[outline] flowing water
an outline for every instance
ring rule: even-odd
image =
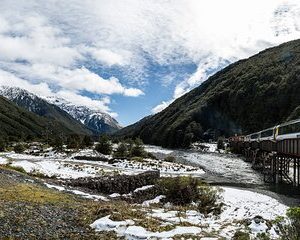
[[[245,161],[244,158],[233,154],[205,153],[189,150],[172,150],[151,146],[147,146],[146,149],[160,158],[162,158],[169,154],[175,156],[179,162],[203,168],[205,172],[201,178],[212,185],[229,186],[240,188],[245,188],[271,196],[276,198],[289,205],[296,205],[300,204],[300,190],[286,184],[268,184],[264,182],[264,178],[262,174],[252,168],[251,163]]]

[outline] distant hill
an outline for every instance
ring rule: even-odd
[[[0,88],[0,95],[5,97],[21,107],[40,116],[47,118],[50,121],[54,121],[64,128],[64,132],[71,132],[75,134],[86,135],[91,135],[93,132],[84,125],[75,119],[66,112],[61,109],[55,105],[51,104],[39,97],[23,89],[15,87],[8,87],[4,86]]]
[[[190,142],[202,139],[216,138],[219,136],[230,136],[234,134],[246,134],[270,127],[284,121],[300,117],[300,40],[295,40],[266,50],[248,59],[242,60],[232,64],[212,76],[205,82],[190,92],[175,101],[163,111],[155,115],[148,117],[137,123],[123,129],[116,134],[122,136],[141,137],[145,143],[154,144],[169,147],[183,147],[188,146]]]
[[[43,117],[29,111],[16,105],[16,104],[1,96],[0,97],[0,138],[6,138],[12,140],[23,140],[37,138],[44,138],[48,135],[57,135],[64,134],[66,135],[75,133],[69,129],[66,129],[60,122]]]

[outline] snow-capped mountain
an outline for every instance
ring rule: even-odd
[[[87,127],[75,119],[65,111],[57,106],[52,104],[38,96],[23,89],[15,87],[1,86],[0,89],[0,95],[13,102],[20,107],[35,114],[40,116],[45,117],[45,121],[50,121],[52,124],[61,126],[67,133],[82,134],[92,134],[92,130]]]
[[[108,114],[100,111],[91,109],[85,106],[81,106],[73,104],[62,98],[51,97],[47,97],[46,100],[51,103],[59,107],[63,110],[70,114],[71,116],[85,125],[95,132],[98,133],[110,133],[115,131],[121,129],[121,127],[117,121]]]
[[[39,112],[42,110],[40,105],[35,104],[35,102],[39,100],[37,96],[23,89],[15,87],[1,86],[0,89],[0,95],[14,102],[18,105],[22,102],[22,105],[26,105],[26,109],[32,112],[38,113]]]
[[[24,108],[41,116],[43,116],[61,121],[65,124],[67,124],[69,128],[81,129],[85,127],[96,134],[103,133],[110,133],[117,130],[121,128],[117,121],[108,114],[95,110],[89,108],[85,106],[81,106],[75,105],[62,98],[50,97],[40,97],[23,89],[15,87],[1,86],[0,89],[0,95],[5,97],[19,106]]]

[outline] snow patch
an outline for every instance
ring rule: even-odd
[[[286,212],[288,207],[285,205],[280,203],[275,199],[265,195],[258,193],[250,191],[231,188],[225,187],[221,187],[224,191],[223,196],[226,206],[225,210],[221,213],[221,220],[225,221],[227,220],[234,219],[241,220],[247,218],[253,218],[258,215],[265,219],[270,220],[274,219],[278,216],[283,216]]]
[[[117,221],[113,221],[110,219],[110,215],[99,219],[89,226],[93,228],[97,231],[115,231],[118,236],[123,236],[127,239],[131,240],[148,239],[170,239],[176,235],[191,234],[193,235],[201,233],[201,228],[197,227],[177,227],[172,230],[168,231],[158,232],[151,232],[140,226],[134,226],[134,220]]]
[[[46,186],[51,189],[55,189],[59,191],[64,191],[65,189],[65,188],[60,186],[54,185],[49,184],[45,183]]]
[[[106,197],[99,195],[95,195],[87,193],[77,190],[73,190],[67,189],[64,187],[50,184],[46,183],[45,184],[46,186],[51,189],[55,189],[59,191],[64,191],[75,194],[75,195],[79,195],[84,198],[96,200],[99,201],[97,200],[105,201],[109,201]]]
[[[8,163],[8,160],[6,158],[0,157],[0,165],[4,165]]]
[[[109,201],[106,197],[98,195],[95,195],[87,193],[77,190],[68,190],[68,191],[77,195],[79,195],[84,198],[96,200],[107,201]]]
[[[158,196],[155,198],[151,200],[144,201],[142,204],[142,206],[146,206],[147,207],[151,205],[152,204],[158,203],[163,199],[166,197],[163,195],[159,195],[161,196]]]
[[[148,185],[141,187],[134,190],[135,194],[137,192],[146,190],[154,187],[154,185]]]
[[[146,151],[152,153],[156,153],[167,154],[165,155],[173,153],[175,151],[167,149],[156,146],[150,145],[146,145],[144,146],[145,150]]]

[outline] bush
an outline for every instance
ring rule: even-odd
[[[129,160],[136,162],[144,162],[144,159],[141,157],[133,157]]]
[[[239,231],[235,232],[235,233],[232,239],[235,240],[250,240],[250,237],[249,233],[244,232],[240,231]]]
[[[149,152],[146,152],[148,158],[156,160],[158,160],[158,158],[153,154]]]
[[[177,177],[175,178],[165,178],[161,179],[158,183],[159,187],[161,188],[162,194],[166,196],[165,200],[174,204],[179,205],[184,205],[189,204],[198,200],[199,195],[198,194],[198,187],[200,183],[200,181],[194,178],[188,177]]]
[[[67,143],[67,148],[70,149],[79,149],[81,141],[80,136],[76,134],[72,134],[74,135],[70,135],[68,138]]]
[[[54,150],[58,151],[62,151],[63,149],[63,141],[62,137],[56,137],[58,138],[54,138],[50,143],[50,147],[51,145],[54,149]]]
[[[84,147],[91,147],[93,145],[93,141],[91,137],[89,136],[84,136],[83,141],[82,139],[81,146]]]
[[[14,146],[14,149],[15,153],[23,153],[25,150],[25,146],[22,144],[18,144]]]
[[[74,159],[79,160],[95,161],[97,161],[108,162],[109,160],[108,158],[101,156],[93,157],[95,156],[75,156]]]
[[[221,199],[220,194],[220,190],[216,188],[210,186],[206,184],[195,178],[189,177],[177,177],[175,178],[164,178],[159,181],[158,185],[161,190],[161,194],[166,195],[166,201],[178,205],[185,205],[189,204],[193,202],[197,203],[198,209],[200,213],[207,214],[211,213],[216,214],[220,214],[222,205],[220,202]]]
[[[292,207],[287,210],[287,215],[288,219],[286,219],[282,217],[278,217],[275,221],[275,223],[279,229],[281,234],[281,239],[288,240],[296,240],[300,239],[300,207]]]
[[[0,138],[0,152],[1,152],[5,151],[6,145],[5,141],[4,140]]]
[[[224,140],[223,138],[219,138],[217,142],[217,149],[222,150],[220,149],[224,150],[225,149]]]
[[[6,167],[13,170],[18,171],[16,172],[26,173],[25,169],[23,167],[19,166],[12,166],[11,164],[7,164]]]
[[[199,198],[198,209],[200,213],[207,214],[212,213],[216,215],[220,214],[221,213],[221,209],[223,205],[224,204],[219,201],[221,200],[220,193],[220,189],[218,188],[214,188],[207,185],[201,185],[199,188]]]
[[[176,158],[173,156],[168,156],[164,158],[164,161],[173,163],[174,161],[175,163]]]
[[[270,240],[271,239],[269,235],[270,234],[262,233],[258,233],[256,236],[257,239],[260,240]]]
[[[117,158],[126,158],[128,155],[128,150],[127,145],[123,142],[121,142],[118,146],[114,154],[114,157]]]
[[[140,140],[139,138],[134,141],[134,144],[131,149],[130,155],[133,157],[143,157],[147,155],[144,149],[143,143],[141,139]]]
[[[99,139],[99,143],[95,146],[95,149],[96,151],[105,155],[110,155],[112,151],[112,146],[111,142],[110,142],[108,137],[105,135],[101,135]]]

